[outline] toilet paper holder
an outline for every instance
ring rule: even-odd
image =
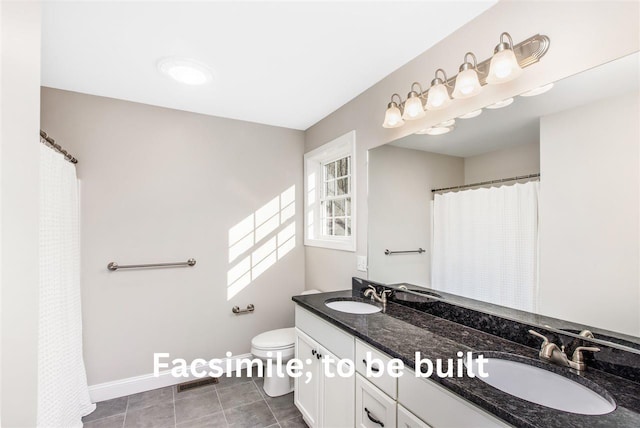
[[[248,304],[250,305],[247,305],[246,309],[240,309],[240,307],[239,306],[235,306],[232,308],[232,312],[235,314],[239,314],[250,313],[254,312],[255,308],[256,307],[252,304]]]

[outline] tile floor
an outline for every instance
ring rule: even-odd
[[[85,428],[221,428],[229,427],[307,428],[300,413],[293,403],[293,393],[276,398],[268,397],[262,389],[262,378],[238,377],[222,377],[218,384],[201,387],[185,392],[177,393],[175,387],[168,387],[98,403],[95,411],[83,418]]]

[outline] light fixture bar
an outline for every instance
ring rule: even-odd
[[[525,68],[538,62],[548,51],[550,44],[550,39],[545,35],[537,34],[513,46],[513,51],[521,68]],[[479,63],[476,68],[481,86],[486,86],[486,78],[489,72],[489,66],[491,61],[491,57]],[[457,73],[446,81],[447,86],[453,87],[457,77]],[[428,92],[428,88],[419,95],[425,99]],[[404,100],[401,104],[404,105]]]

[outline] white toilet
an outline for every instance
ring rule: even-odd
[[[294,357],[295,353],[295,328],[286,328],[273,330],[262,333],[253,338],[251,344],[251,352],[255,358],[258,358],[264,361],[264,383],[263,388],[266,394],[271,397],[275,397],[287,394],[293,391],[294,379],[286,374],[286,363]],[[304,295],[321,293],[317,290],[308,290],[300,293]],[[267,376],[269,364],[271,367],[272,376]],[[276,359],[278,355],[281,355],[280,368]],[[281,377],[277,374],[283,374]]]

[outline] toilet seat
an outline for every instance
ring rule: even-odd
[[[284,328],[282,329],[272,330],[259,334],[252,339],[251,344],[253,349],[267,351],[271,350],[272,351],[287,350],[293,348],[295,345],[295,328]]]

